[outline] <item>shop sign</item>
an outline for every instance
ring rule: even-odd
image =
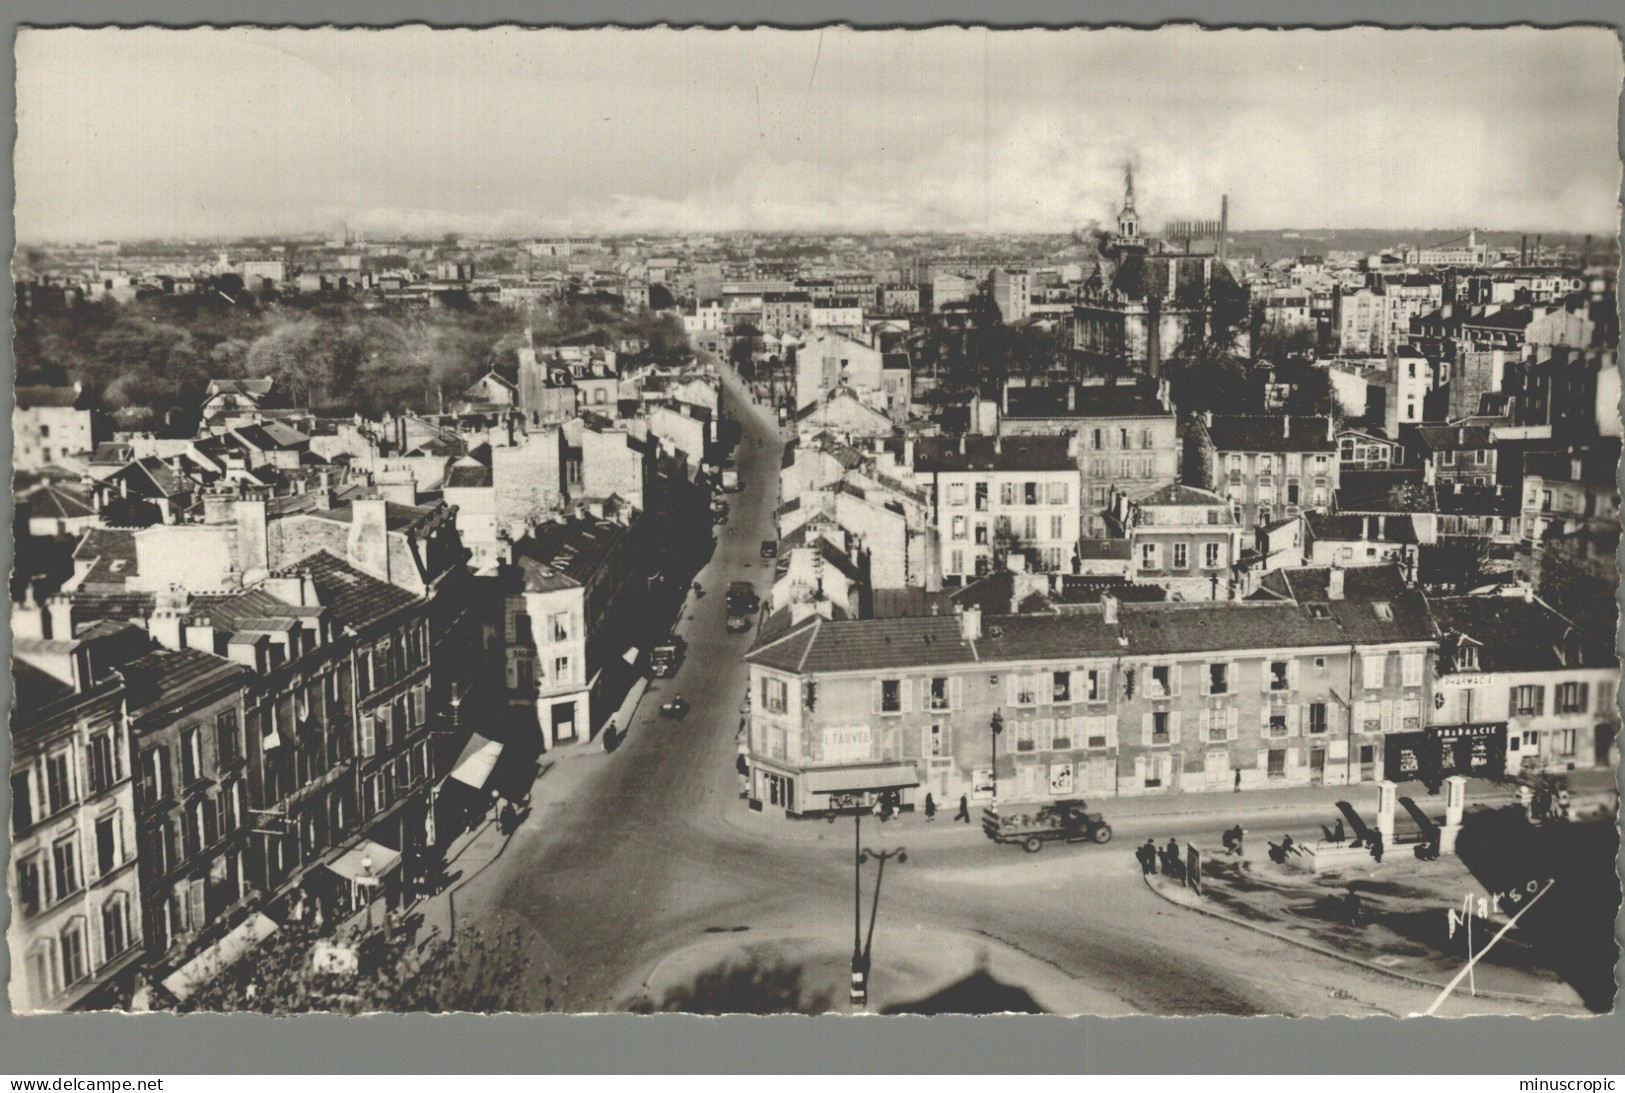
[[[1074,791],[1074,766],[1070,763],[1059,763],[1050,765],[1050,795],[1061,797],[1071,795]]]
[[[830,763],[866,762],[872,758],[872,731],[868,725],[826,728],[823,732],[823,762]]]

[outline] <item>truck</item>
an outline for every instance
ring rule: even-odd
[[[742,486],[739,471],[734,467],[726,467],[720,470],[719,485],[724,492],[734,493],[742,491]]]
[[[726,607],[729,617],[753,615],[759,606],[759,600],[753,585],[748,581],[733,581],[728,587],[726,595]]]
[[[664,643],[655,646],[650,653],[650,673],[657,678],[671,678],[675,676],[683,660],[686,650],[686,642],[680,637],[674,635]]]
[[[998,844],[1020,844],[1027,853],[1037,853],[1049,841],[1108,843],[1112,836],[1112,829],[1099,812],[1088,811],[1083,800],[1059,800],[1054,802],[1034,803],[1015,802],[984,808],[982,825],[986,837]]]

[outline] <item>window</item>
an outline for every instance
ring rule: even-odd
[[[75,839],[70,837],[53,844],[53,859],[55,882],[54,898],[60,900],[79,890],[82,883],[78,867]]]
[[[1103,430],[1099,428],[1094,428],[1091,434],[1091,446],[1093,450],[1102,450],[1104,447],[1103,434]]]
[[[1036,676],[1029,674],[1018,674],[1014,677],[1015,693],[1015,705],[1032,705],[1036,703]]]
[[[926,753],[928,757],[937,758],[944,755],[944,730],[942,725],[934,722],[928,729],[927,736]]]
[[[984,482],[979,482],[974,484],[974,506],[977,511],[987,511],[989,506],[988,503],[989,497],[988,488],[988,484]]]
[[[962,506],[966,504],[967,494],[965,482],[957,482],[949,485],[948,490],[948,503],[953,506]]]
[[[55,814],[68,806],[73,800],[73,790],[71,764],[72,753],[70,749],[64,749],[50,755],[47,760],[46,768],[47,782],[47,801],[50,814]]]
[[[1174,544],[1172,550],[1172,568],[1178,570],[1186,569],[1188,565],[1188,543],[1180,542]]]
[[[1022,721],[1015,724],[1015,750],[1019,752],[1030,752],[1035,749],[1034,728],[1032,721]]]
[[[1023,500],[1025,505],[1030,506],[1037,506],[1040,502],[1040,484],[1036,482],[1027,482],[1023,484]]]
[[[1052,515],[1050,518],[1049,529],[1049,537],[1051,541],[1067,539],[1065,528],[1065,517],[1061,515]]]
[[[1327,703],[1317,702],[1309,704],[1308,733],[1313,734],[1322,734],[1327,732],[1328,728],[1327,718],[1328,712]]]
[[[1132,448],[1131,437],[1131,430],[1127,428],[1119,428],[1119,442],[1118,446],[1122,449],[1126,450]]]
[[[1151,715],[1152,719],[1151,729],[1152,733],[1150,742],[1154,745],[1169,744],[1171,739],[1169,728],[1170,714],[1165,711],[1156,711]]]
[[[1269,749],[1267,756],[1267,777],[1278,779],[1285,777],[1286,749]]]
[[[371,691],[372,662],[370,651],[364,651],[357,655],[356,664],[356,684],[358,693],[365,695]]]
[[[1000,490],[1001,505],[1008,507],[1016,504],[1016,484],[1012,482],[1002,482]]]
[[[84,977],[87,973],[85,953],[83,919],[74,919],[64,928],[59,936],[62,971],[62,982],[66,985],[72,985]]]
[[[571,674],[571,657],[566,656],[554,658],[553,679],[555,683],[573,681]]]
[[[880,713],[899,713],[902,709],[902,681],[893,679],[891,680],[882,680],[880,684]]]
[[[242,751],[236,711],[227,709],[217,715],[216,732],[218,759],[221,764],[229,763],[241,757]]]
[[[1290,668],[1288,661],[1272,661],[1267,666],[1267,673],[1268,689],[1272,691],[1285,691],[1289,689]]]
[[[1588,711],[1588,684],[1579,682],[1568,682],[1558,686],[1557,697],[1557,713],[1582,713]]]
[[[1065,505],[1069,503],[1069,494],[1068,483],[1064,481],[1050,481],[1046,487],[1046,500],[1049,505]]]
[[[118,817],[116,813],[99,818],[95,825],[95,835],[97,855],[98,876],[105,876],[119,865],[118,842]]]
[[[966,517],[957,515],[952,518],[952,538],[956,540],[963,540],[967,538],[968,532],[968,522]]]
[[[950,552],[950,558],[948,570],[948,575],[960,575],[965,573],[964,560],[964,551],[955,549]],[[978,530],[979,534],[983,529],[979,526]]]
[[[1153,448],[1153,437],[1150,428],[1142,428],[1139,433],[1140,445],[1140,449],[1147,450]]]
[[[1213,663],[1208,665],[1208,680],[1209,684],[1208,693],[1218,695],[1227,693],[1229,689],[1229,665],[1225,663]]]
[[[536,686],[535,673],[535,663],[527,657],[520,656],[515,662],[517,688],[521,690],[527,690]]]
[[[1146,543],[1141,546],[1140,568],[1147,570],[1157,569],[1159,565],[1159,546],[1154,543]]]
[[[1373,611],[1377,619],[1384,621],[1392,621],[1393,617],[1392,609],[1390,604],[1386,602],[1377,602],[1373,604]],[[1368,555],[1372,552],[1368,551]]]
[[[1172,665],[1152,665],[1149,673],[1150,685],[1148,691],[1149,697],[1156,698],[1169,697],[1177,691],[1177,673]]]
[[[1038,517],[1031,515],[1023,517],[1023,538],[1027,543],[1031,543],[1037,540],[1038,536]]]
[[[183,783],[189,785],[201,778],[203,763],[199,728],[192,726],[182,731],[182,761]]]
[[[45,901],[45,893],[40,868],[40,857],[36,854],[18,860],[16,864],[16,874],[19,903],[23,917],[32,916],[38,912]]]
[[[1285,737],[1288,731],[1287,718],[1285,710],[1275,710],[1268,715],[1268,736],[1274,738]]]
[[[1534,685],[1523,685],[1512,688],[1510,707],[1512,713],[1522,716],[1539,715],[1542,711],[1544,688]]]
[[[932,677],[929,682],[928,709],[933,710],[947,710],[951,708],[951,690],[949,677]]]
[[[1368,689],[1380,689],[1385,684],[1386,654],[1363,654],[1362,661],[1363,685]]]
[[[1214,542],[1210,542],[1204,545],[1204,567],[1210,569],[1218,569],[1221,565],[1221,544]]]
[[[561,642],[570,640],[570,616],[568,612],[558,612],[551,615],[549,619],[549,624],[553,642]]]
[[[1105,702],[1108,697],[1107,669],[1088,669],[1083,674],[1084,700],[1090,702]]]
[[[1071,699],[1071,673],[1067,671],[1057,671],[1052,674],[1053,699],[1054,703],[1069,703]]]
[[[102,941],[104,960],[110,960],[124,952],[129,947],[131,939],[128,898],[124,893],[116,893],[104,903],[101,913]]]
[[[1378,701],[1368,700],[1360,702],[1362,731],[1369,733],[1382,733],[1382,704]]]
[[[104,732],[93,736],[90,741],[91,789],[93,793],[101,793],[117,782],[119,778],[118,750],[114,747],[112,732]]]
[[[788,700],[788,686],[786,681],[769,677],[764,677],[762,683],[762,700],[764,709],[768,712],[775,713],[783,713],[787,710]]]
[[[1560,730],[1556,733],[1558,741],[1558,753],[1565,758],[1571,758],[1576,754],[1577,742],[1577,731],[1572,729]]]
[[[11,778],[12,822],[13,832],[18,834],[32,826],[35,818],[32,786],[33,780],[29,771],[25,769],[14,773]]]

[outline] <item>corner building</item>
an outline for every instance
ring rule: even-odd
[[[1112,796],[1219,790],[1368,781],[1382,778],[1385,737],[1423,724],[1438,637],[1424,597],[1391,567],[1356,570],[1298,569],[1271,573],[1253,599],[1215,603],[1103,603],[1064,613],[987,617],[972,607],[955,617],[839,621],[781,612],[769,619],[747,659],[750,669],[749,795],[752,807],[801,815],[832,810],[885,790],[899,790],[904,806],[922,804],[927,791],[944,805],[963,795],[979,801]],[[990,726],[996,713],[1003,725],[996,737]]]

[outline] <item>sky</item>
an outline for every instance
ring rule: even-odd
[[[1126,165],[1133,164],[1141,220],[1218,219],[1221,194],[1230,194],[1231,228],[1478,228],[1612,233],[1618,228],[1620,41],[1612,29],[1204,31],[1193,27],[1072,31],[635,30],[400,30],[22,29],[17,42],[16,224],[20,241],[198,237],[351,229],[375,234],[864,231],[1063,232],[1116,217]]]

